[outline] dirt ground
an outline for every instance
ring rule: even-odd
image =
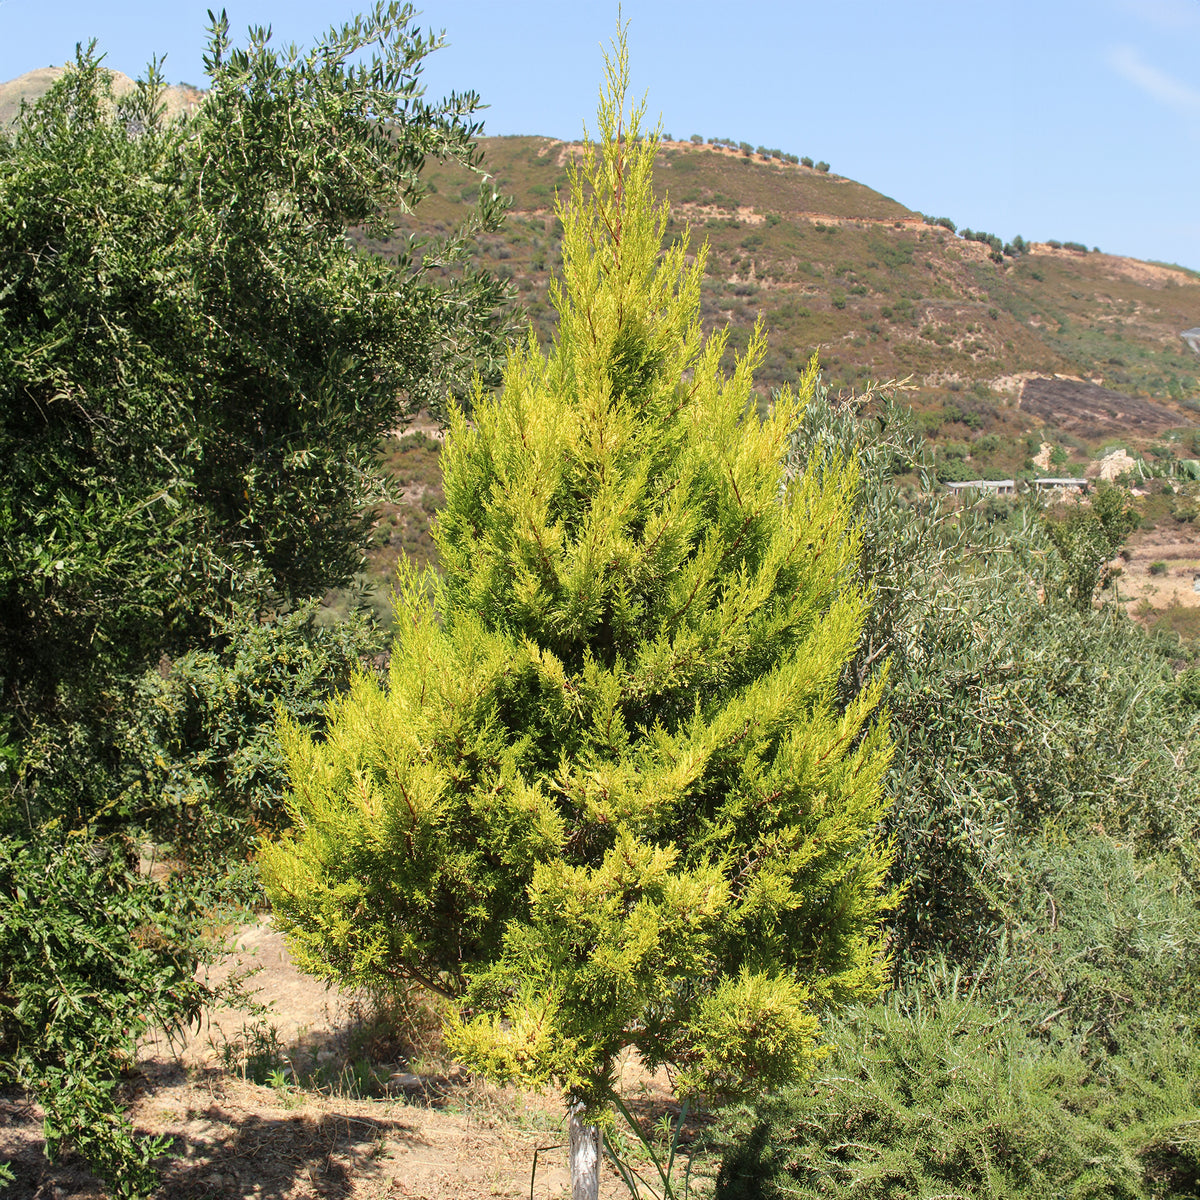
[[[317,1200],[374,1200],[396,1197],[430,1200],[531,1196],[531,1171],[537,1150],[536,1200],[570,1196],[561,1097],[494,1087],[476,1081],[421,1043],[402,1049],[379,1036],[378,1025],[356,1000],[297,972],[281,936],[265,922],[240,931],[234,952],[213,975],[215,981],[248,966],[259,968],[248,984],[269,1011],[259,1024],[239,1012],[220,1011],[181,1048],[161,1041],[147,1045],[127,1088],[131,1114],[140,1133],[171,1135],[175,1150],[162,1161],[161,1200]],[[0,1162],[11,1161],[19,1179],[5,1200],[102,1200],[104,1190],[78,1159],[48,1165],[42,1154],[41,1113],[11,1095],[0,1099]],[[667,1082],[627,1063],[621,1088],[638,1114],[653,1119],[670,1109]],[[608,1163],[600,1194],[607,1200],[629,1195]]]
[[[1140,533],[1130,540],[1128,549],[1131,557],[1119,564],[1122,572],[1118,580],[1119,593],[1132,615],[1142,615],[1148,610],[1161,610],[1171,606],[1185,608],[1200,607],[1200,593],[1195,586],[1200,577],[1200,533],[1192,536],[1171,530],[1155,530]],[[1151,574],[1151,566],[1159,564],[1156,573]]]

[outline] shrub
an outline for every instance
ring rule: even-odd
[[[888,1004],[855,1012],[833,1030],[833,1054],[810,1083],[736,1114],[726,1127],[733,1143],[722,1161],[716,1188],[717,1200],[841,1200],[911,1196],[984,1196],[1000,1200],[1056,1200],[1064,1196],[1133,1200],[1196,1195],[1200,1177],[1200,1141],[1195,1134],[1200,1068],[1189,1039],[1167,1026],[1128,1056],[1093,1065],[1072,1046],[1060,1047],[1034,1039],[956,978],[943,976],[928,993],[895,995]]]
[[[830,163],[822,161],[816,163],[815,168],[819,173],[828,173],[830,170]]]
[[[1011,859],[1011,874],[996,895],[1004,932],[988,960],[966,973],[939,961],[884,1002],[850,1011],[832,1028],[834,1053],[809,1084],[742,1111],[728,1124],[735,1136],[722,1165],[716,1194],[727,1197],[932,1195],[943,1191],[1027,1200],[1065,1195],[1120,1198],[1194,1196],[1200,1186],[1200,1061],[1194,1039],[1200,960],[1200,921],[1195,895],[1174,862],[1139,862],[1131,848],[1096,833],[1073,840],[1054,830]]]
[[[317,607],[311,604],[263,622],[248,614],[221,621],[213,646],[195,650],[142,678],[132,708],[136,723],[127,736],[130,751],[124,807],[129,817],[172,846],[176,856],[196,869],[221,866],[232,858],[246,857],[262,834],[278,830],[287,817],[282,800],[286,787],[285,760],[276,735],[279,710],[314,733],[323,729],[327,703],[385,647],[382,633],[358,615],[326,627],[319,624]]]
[[[426,266],[355,253],[346,236],[350,225],[391,233],[394,206],[416,204],[423,193],[418,168],[428,155],[478,162],[469,96],[446,108],[417,101],[416,65],[432,47],[395,3],[293,58],[272,49],[259,30],[248,49],[231,46],[223,19],[214,26],[206,60],[214,85],[194,116],[180,123],[162,119],[156,73],[118,102],[94,52],[87,51],[0,141],[0,375],[5,398],[0,426],[0,509],[3,634],[0,638],[0,705],[26,745],[26,777],[41,813],[77,823],[114,810],[106,767],[121,754],[108,735],[114,703],[147,666],[206,641],[214,618],[243,603],[268,611],[319,595],[354,576],[371,535],[369,509],[386,487],[378,469],[378,439],[423,405],[465,390],[477,366],[490,375],[504,288],[470,269],[436,281]],[[377,71],[349,60],[374,42]],[[467,244],[453,237],[436,252],[457,260]],[[479,219],[498,223],[503,207],[489,200]]]
[[[863,539],[858,578],[871,583],[874,598],[853,668],[844,678],[850,693],[871,677],[870,665],[890,657],[889,705],[899,749],[886,782],[895,802],[888,822],[898,850],[893,878],[906,889],[890,930],[901,978],[920,970],[927,955],[943,953],[964,964],[977,964],[992,952],[1000,922],[994,899],[1014,873],[1011,854],[1051,816],[1074,834],[1100,824],[1145,852],[1170,853],[1194,869],[1194,847],[1200,839],[1200,758],[1191,709],[1180,705],[1170,670],[1143,631],[1114,609],[1068,604],[1072,569],[1054,551],[1037,506],[1014,499],[1006,519],[996,520],[982,507],[941,509],[929,450],[904,414],[887,405],[877,415],[850,404],[833,409],[819,400],[809,407],[794,456],[802,464],[813,453],[855,453],[862,481],[857,502]],[[918,496],[907,496],[892,485],[893,475],[915,469],[923,480]],[[1119,536],[1123,503],[1100,500],[1100,514]],[[967,462],[941,459],[936,465],[946,478],[970,477]]]
[[[0,1081],[24,1089],[45,1108],[48,1148],[73,1145],[124,1195],[147,1190],[159,1142],[136,1138],[121,1114],[120,1074],[147,1028],[192,1019],[207,996],[193,983],[199,904],[142,877],[106,833],[154,815],[161,778],[139,790],[130,776],[172,770],[148,762],[147,728],[165,714],[136,709],[137,698],[165,698],[145,669],[201,646],[221,657],[222,624],[237,611],[282,611],[351,577],[370,538],[369,506],[381,493],[378,438],[426,402],[437,405],[481,370],[490,375],[506,291],[462,263],[468,243],[456,234],[413,260],[354,254],[347,228],[391,234],[395,209],[421,200],[420,165],[431,156],[477,165],[472,95],[439,106],[419,99],[418,68],[436,42],[415,30],[403,4],[381,4],[304,54],[272,51],[265,30],[252,32],[249,49],[231,46],[224,16],[214,20],[206,61],[213,86],[193,118],[164,121],[157,70],[119,101],[93,50],[83,51],[46,96],[0,135],[0,420],[0,596],[0,1024]],[[253,758],[265,749],[270,682],[259,697],[172,696],[198,730],[171,729],[192,780],[208,783],[248,826],[258,814],[234,789],[265,781]],[[245,684],[240,665],[195,663],[195,677]],[[498,224],[503,208],[490,189],[476,216],[484,226]],[[428,265],[439,256],[463,268],[436,281]],[[252,746],[199,744],[222,733]],[[295,660],[279,672],[312,682]]]
[[[1057,552],[1064,570],[1057,584],[1062,598],[1081,611],[1089,611],[1097,589],[1106,585],[1105,565],[1114,558],[1128,534],[1137,526],[1138,516],[1127,504],[1124,491],[1102,481],[1093,494],[1090,507],[1074,506],[1065,512],[1047,515],[1045,522],[1046,531]]]
[[[800,161],[801,165],[811,168],[814,166],[813,159],[809,156],[801,156]]]
[[[152,1161],[169,1147],[171,1138],[137,1136],[122,1112],[121,1076],[136,1060],[139,1038],[158,1027],[173,1034],[198,1021],[212,994],[193,978],[198,963],[213,955],[199,937],[203,916],[196,903],[173,887],[164,888],[136,873],[136,855],[121,843],[55,839],[44,833],[33,839],[11,835],[0,842],[0,1086],[21,1088],[43,1107],[46,1155],[52,1160],[67,1149],[80,1153],[119,1197],[146,1197],[157,1181]]]
[[[600,108],[601,146],[587,148],[565,209],[559,332],[547,355],[532,341],[513,350],[499,396],[476,395],[473,422],[456,414],[444,453],[446,506],[436,528],[444,574],[427,594],[405,580],[387,690],[362,677],[337,704],[324,742],[287,727],[295,832],[263,849],[263,875],[277,915],[305,968],[353,984],[422,980],[455,1000],[448,1042],[468,1065],[494,1079],[563,1086],[571,1115],[571,1142],[595,1145],[595,1120],[612,1101],[617,1053],[634,1045],[648,1065],[672,1064],[683,1091],[721,1094],[777,1085],[806,1071],[822,1010],[876,990],[883,976],[876,931],[889,850],[877,838],[879,781],[889,756],[884,728],[868,725],[881,680],[835,707],[835,682],[859,640],[862,593],[844,579],[858,546],[850,531],[854,477],[837,465],[787,481],[781,462],[816,380],[816,362],[762,421],[748,407],[765,340],[756,331],[731,378],[719,369],[727,338],[697,333],[704,253],[689,263],[686,242],[660,249],[665,210],[652,203],[653,139],[638,141],[642,112],[625,117],[626,59],[621,43]]]
[[[1160,560],[1150,563],[1149,570],[1149,574],[1153,576],[1165,576],[1168,572],[1168,566],[1166,562]]]

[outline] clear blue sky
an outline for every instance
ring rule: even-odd
[[[664,0],[626,0],[634,80],[672,135],[726,136],[828,160],[834,168],[922,211],[1009,238],[1077,240],[1109,251],[1200,266],[1200,0],[997,0],[985,5],[946,0],[799,0],[669,3]],[[487,104],[486,131],[575,137],[593,111],[600,74],[599,43],[615,29],[616,4],[426,0],[421,23],[446,31],[449,46],[430,59],[425,76],[430,93],[475,89]],[[0,80],[70,58],[76,41],[97,37],[110,65],[134,75],[154,53],[167,53],[167,78],[201,84],[206,1],[0,0]],[[254,22],[273,25],[278,40],[303,42],[360,8],[349,0],[230,0],[228,12],[235,32]]]

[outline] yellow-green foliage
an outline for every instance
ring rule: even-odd
[[[457,1054],[492,1077],[532,1082],[554,1079],[594,1107],[604,1101],[617,1052],[634,1044],[648,1064],[672,1063],[685,1088],[732,1092],[773,1086],[802,1074],[816,1051],[822,1009],[876,992],[883,976],[877,931],[890,852],[876,837],[890,744],[881,724],[870,725],[879,685],[839,712],[834,686],[859,637],[865,598],[846,582],[857,542],[849,522],[856,479],[850,464],[788,481],[781,470],[789,439],[815,383],[816,367],[760,421],[750,388],[765,345],[757,335],[729,378],[720,371],[724,336],[702,337],[698,307],[705,252],[682,240],[661,250],[667,211],[650,192],[657,136],[643,134],[641,109],[626,116],[623,50],[611,64],[599,112],[601,138],[578,165],[559,213],[565,229],[558,340],[545,352],[532,340],[512,352],[499,397],[476,394],[472,421],[457,413],[444,453],[446,506],[436,525],[443,577],[401,576],[389,686],[363,678],[333,708],[323,742],[286,726],[295,833],[263,849],[263,874],[277,913],[307,969],[350,984],[417,979],[461,1001],[448,1035]]]

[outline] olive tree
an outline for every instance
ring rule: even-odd
[[[433,271],[466,250],[461,237],[387,258],[355,252],[346,235],[353,226],[391,233],[397,212],[420,202],[422,165],[431,155],[478,165],[473,94],[431,104],[421,96],[419,67],[438,41],[413,29],[411,8],[393,3],[328,34],[309,51],[275,50],[265,29],[252,31],[246,48],[232,46],[223,15],[214,25],[205,61],[212,87],[192,119],[166,121],[157,69],[119,102],[92,48],[0,141],[0,513],[0,703],[8,741],[17,743],[52,812],[85,822],[110,799],[98,781],[117,752],[104,733],[124,677],[204,641],[231,609],[276,610],[342,583],[358,568],[381,488],[377,441],[415,410],[464,392],[475,369],[490,374],[504,292],[495,281],[467,270]],[[475,224],[498,221],[502,207],[489,193]]]

